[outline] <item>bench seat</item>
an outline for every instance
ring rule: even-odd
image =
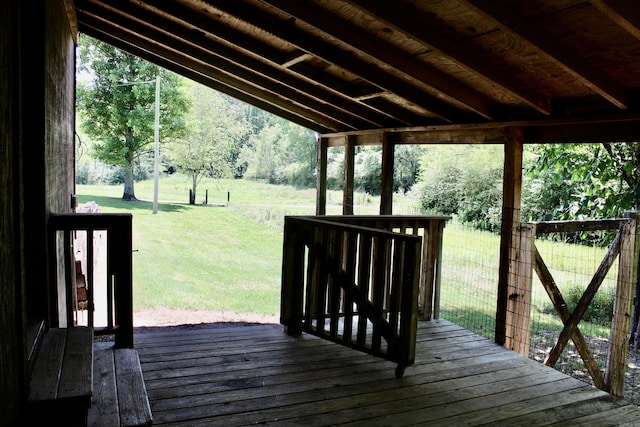
[[[88,413],[88,425],[93,427],[102,426],[152,426],[152,416],[137,351],[129,348],[115,349],[113,343],[94,343],[94,369],[93,398]]]
[[[28,409],[26,416],[26,425],[71,426],[86,426],[87,409],[91,406],[93,379],[93,329],[85,327],[73,328],[52,328],[44,334],[34,365],[29,384]]]

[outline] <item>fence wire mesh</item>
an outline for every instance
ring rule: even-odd
[[[500,239],[497,235],[472,229],[453,222],[446,226],[443,241],[441,316],[480,335],[494,339],[495,327]],[[607,252],[607,248],[594,244],[585,244],[585,235],[557,233],[536,238],[535,244],[567,305],[569,312],[573,312]],[[616,351],[612,351],[610,341],[618,275],[618,258],[607,273],[578,327],[601,373],[605,376],[609,360]],[[529,357],[543,363],[558,340],[564,325],[535,271],[532,284]],[[594,383],[573,340],[569,339],[554,368],[590,384]],[[627,355],[624,386],[624,397],[640,405],[640,349],[630,346]],[[592,243],[607,237],[600,231],[588,236]],[[617,303],[630,305],[633,291]],[[629,338],[629,331],[625,331],[625,336]]]

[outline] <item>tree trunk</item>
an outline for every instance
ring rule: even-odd
[[[192,190],[190,204],[195,204],[196,197],[197,179],[197,174],[198,173],[194,172],[192,178]]]
[[[134,201],[138,199],[135,197],[134,186],[134,174],[133,172],[134,164],[133,160],[129,160],[125,167],[124,186],[124,191],[122,199],[129,201]]]

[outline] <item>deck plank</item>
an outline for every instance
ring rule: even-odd
[[[612,421],[630,422],[640,420],[640,409],[555,370],[523,357],[448,321],[432,321],[419,324],[415,365],[407,367],[403,379],[395,379],[393,363],[305,334],[297,338],[286,336],[279,325],[257,325],[216,328],[199,327],[187,330],[143,328],[135,337],[155,425],[223,426],[227,427],[256,424],[285,426],[362,425],[549,425],[579,419],[587,425],[610,425]]]
[[[120,418],[118,404],[113,352],[111,343],[98,342],[94,344],[94,385],[92,399],[92,404],[88,412],[88,426],[113,426],[120,425]]]

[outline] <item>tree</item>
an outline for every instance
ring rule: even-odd
[[[394,170],[394,191],[402,190],[406,194],[413,186],[416,182],[419,174],[420,166],[420,159],[423,151],[421,145],[398,145],[395,147]]]
[[[248,166],[246,176],[252,179],[263,180],[272,184],[286,184],[298,187],[312,187],[315,183],[316,143],[315,134],[310,130],[280,118],[270,115],[258,114],[254,110],[248,117],[253,126],[255,132],[249,139],[249,143],[243,148],[242,159]]]
[[[162,141],[183,135],[185,128],[184,115],[188,107],[186,98],[179,89],[181,80],[178,76],[114,47],[81,34],[79,49],[79,71],[89,73],[91,81],[85,84],[79,83],[77,89],[78,109],[81,128],[96,141],[94,148],[95,157],[110,164],[123,166],[125,172],[123,200],[136,200],[134,188],[134,161],[141,155],[149,151],[154,141],[155,91],[155,78],[160,75],[161,85],[161,96],[160,121]]]
[[[187,117],[188,132],[185,137],[172,142],[169,147],[169,154],[176,169],[192,177],[192,193],[190,202],[194,203],[197,192],[197,186],[204,177],[213,178],[233,177],[238,167],[237,162],[241,149],[251,129],[245,115],[246,104],[198,84],[192,84],[189,89],[192,100],[192,107]]]
[[[419,195],[423,209],[428,212],[451,215],[458,215],[461,221],[480,229],[495,231],[500,229],[502,192],[502,152],[500,146],[451,145],[447,146],[430,146],[425,149],[421,162],[420,174],[415,190]]]
[[[614,217],[621,216],[626,210],[637,209],[640,204],[640,143],[603,143],[601,144],[554,144],[534,146],[531,150],[537,155],[533,163],[527,170],[527,176],[532,179],[544,179],[556,186],[562,186],[573,190],[568,194],[563,194],[563,200],[545,200],[549,203],[544,208],[555,213],[547,219],[565,219]]]

